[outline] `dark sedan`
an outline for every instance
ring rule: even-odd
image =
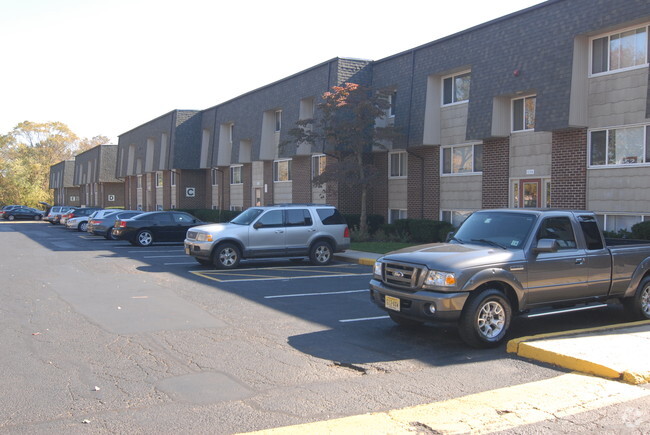
[[[184,242],[188,228],[206,223],[188,213],[171,211],[158,211],[156,212],[146,212],[132,218],[116,221],[113,231],[115,238],[121,240],[127,240],[132,244],[138,246],[149,246],[154,242]]]
[[[45,212],[31,208],[30,207],[18,206],[19,207],[14,207],[8,210],[3,210],[3,218],[12,221],[18,219],[41,220]]]
[[[115,240],[115,238],[111,232],[116,221],[123,219],[128,219],[143,213],[141,211],[121,210],[115,210],[100,217],[97,215],[91,216],[87,227],[87,231],[95,235],[99,235],[110,240]]]

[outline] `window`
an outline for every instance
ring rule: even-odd
[[[230,207],[230,211],[242,211],[242,206],[232,205]]]
[[[259,220],[255,224],[256,228],[259,225],[265,228],[272,227],[284,227],[283,218],[283,210],[271,210],[261,216]]]
[[[538,241],[542,239],[553,239],[555,240],[559,250],[576,249],[577,245],[571,223],[568,217],[552,217],[544,220],[541,224],[535,239]]]
[[[470,82],[471,74],[469,71],[443,78],[443,105],[465,102],[469,100]]]
[[[214,168],[211,171],[211,185],[214,186],[218,185],[218,170]]]
[[[173,218],[176,223],[190,223],[194,222],[194,220],[190,215],[183,213],[173,213]]]
[[[529,96],[521,98],[512,99],[512,131],[527,131],[534,130],[535,126],[535,118],[536,96]]]
[[[470,144],[468,145],[459,145],[442,148],[442,174],[448,174],[477,173],[482,171],[482,164],[483,144]]]
[[[593,39],[591,46],[591,73],[596,74],[637,67],[642,66],[647,64],[647,56],[648,28],[646,26],[628,30],[623,32],[615,33]]]
[[[276,110],[275,113],[275,131],[278,132],[281,130],[282,118],[282,111],[280,110]]]
[[[389,154],[389,175],[392,179],[392,177],[407,177],[407,152],[394,152]]]
[[[170,173],[170,185],[172,186],[176,186],[176,172],[172,171]]]
[[[288,209],[285,211],[286,225],[287,227],[294,226],[313,226],[313,221],[308,209]]]
[[[590,148],[590,166],[617,165],[629,165],[646,163],[650,162],[650,126],[634,126],[636,127],[616,128],[591,131],[589,136]]]
[[[280,182],[291,181],[291,162],[293,162],[290,159],[286,160],[282,160],[274,161],[274,182]]]
[[[163,187],[163,176],[162,172],[156,172],[156,187],[161,188],[159,187]]]
[[[316,210],[316,211],[323,225],[337,225],[346,223],[345,219],[336,208],[320,208]]]
[[[324,172],[326,165],[326,156],[324,155],[316,155],[312,156],[312,179],[320,175]]]
[[[457,228],[464,222],[464,220],[473,212],[468,210],[443,210],[441,213],[442,221],[449,222]]]
[[[242,166],[233,166],[231,167],[230,168],[230,184],[242,184]]]
[[[397,91],[393,91],[388,97],[389,108],[388,109],[388,117],[391,118],[395,117],[396,100],[397,96]]]
[[[142,187],[142,177],[143,176],[139,175],[135,178],[137,178],[137,189],[141,189]]]
[[[161,205],[156,205],[156,210],[159,211],[163,211],[163,206]]]
[[[650,220],[650,216],[645,216],[638,215],[607,214],[603,215],[597,215],[597,218],[601,225],[604,231],[616,233],[623,231],[630,231],[632,226],[637,223],[641,222],[645,220]]]
[[[407,218],[407,210],[403,209],[391,209],[389,210],[388,223],[390,224],[394,223],[398,220]]]
[[[601,233],[596,220],[593,216],[587,215],[582,215],[577,217],[584,235],[588,250],[596,250],[603,249],[603,244],[601,236]]]

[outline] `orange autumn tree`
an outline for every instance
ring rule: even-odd
[[[334,163],[329,162],[323,172],[312,179],[313,185],[320,186],[331,181],[351,189],[358,189],[360,196],[360,223],[359,232],[363,235],[367,235],[368,194],[369,188],[381,175],[371,163],[371,155],[373,150],[385,149],[392,143],[399,139],[400,135],[393,126],[380,127],[376,125],[378,120],[385,118],[390,107],[388,91],[373,91],[366,87],[353,83],[346,83],[342,86],[335,86],[322,95],[322,101],[316,105],[314,118],[300,120],[290,134],[294,139],[291,143],[297,146],[304,143],[311,144],[313,152],[320,152],[334,158]]]

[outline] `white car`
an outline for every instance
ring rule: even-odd
[[[71,229],[76,229],[77,231],[81,231],[85,232],[88,224],[89,216],[81,216],[68,219],[65,224],[66,228]]]

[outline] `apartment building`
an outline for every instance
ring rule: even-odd
[[[206,188],[204,171],[199,169],[201,112],[193,110],[174,110],[120,135],[118,140],[117,163],[115,169],[115,177],[124,180],[124,198],[126,208],[147,211],[181,208],[205,208]]]
[[[49,188],[54,190],[54,205],[59,205],[80,206],[80,191],[79,187],[74,185],[73,178],[74,180],[75,159],[62,161],[50,167]]]
[[[119,138],[116,177],[124,180],[126,207],[147,210],[178,208],[207,208],[240,210],[254,205],[290,202],[328,202],[349,213],[359,212],[358,192],[341,189],[333,184],[315,187],[310,179],[327,165],[329,157],[312,144],[292,144],[288,132],[299,120],[312,117],[323,93],[335,85],[352,82],[390,91],[390,109],[381,123],[392,124],[404,134],[404,140],[372,153],[372,161],[383,177],[372,187],[369,209],[390,222],[402,218],[442,219],[458,224],[473,210],[496,207],[590,209],[597,213],[605,229],[613,231],[650,219],[650,144],[648,51],[650,4],[647,0],[551,0],[378,61],[336,58],[202,111],[173,111],[123,134]]]
[[[123,181],[115,178],[115,171],[117,160],[117,145],[106,144],[97,146],[77,155],[75,160],[73,184],[79,187],[79,194],[81,206],[86,207],[117,208],[123,208],[125,204],[124,197],[124,188]]]

